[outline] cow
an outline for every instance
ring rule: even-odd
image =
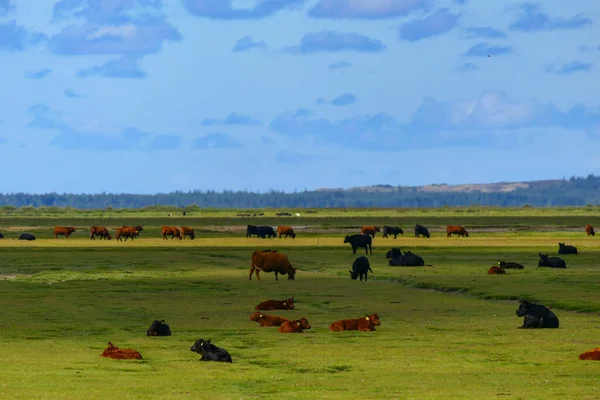
[[[540,261],[539,259],[538,267],[562,268],[566,268],[566,262],[562,259],[558,257],[548,257],[548,254],[545,254],[539,253]]]
[[[403,255],[402,252],[399,248],[393,248],[386,253],[386,258],[389,258],[388,265],[391,266],[424,266],[425,264],[423,258],[415,254],[410,251],[405,251]]]
[[[57,239],[59,235],[63,235],[67,239],[72,233],[76,231],[75,227],[68,227],[54,226],[54,231],[53,231],[55,238],[56,239]]]
[[[311,325],[305,317],[299,319],[291,321],[287,321],[283,323],[277,328],[280,333],[303,333],[303,330],[311,329]]]
[[[1,232],[0,234],[0,239],[3,239],[4,237],[4,236]]]
[[[90,239],[95,241],[95,237],[98,236],[102,239],[111,240],[112,238],[107,228],[106,227],[98,226],[91,226],[90,229]]]
[[[545,306],[531,303],[526,300],[522,300],[519,307],[515,312],[517,316],[524,317],[524,324],[518,328],[520,329],[554,328],[559,328],[559,320],[555,314]]]
[[[394,234],[394,239],[396,239],[398,234],[404,234],[404,232],[402,228],[395,226],[394,227],[390,226],[384,226],[383,229],[382,234],[382,238],[387,238],[389,233],[390,235]]]
[[[171,336],[171,331],[169,325],[165,323],[165,320],[154,320],[150,327],[147,330],[147,336]]]
[[[246,238],[251,237],[251,235],[257,235],[258,237],[257,228],[259,227],[252,225],[247,225]]]
[[[289,321],[289,319],[282,317],[276,316],[272,316],[264,314],[259,311],[256,311],[249,316],[250,320],[258,323],[262,327],[272,327],[279,326],[283,323]]]
[[[108,343],[108,347],[102,352],[101,357],[113,358],[114,359],[142,359],[142,355],[136,350],[132,349],[120,349],[116,346],[109,342]]]
[[[190,347],[190,351],[195,352],[202,355],[200,361],[208,361],[227,362],[232,363],[232,359],[229,353],[224,349],[216,346],[212,344],[210,340],[199,339]]]
[[[257,237],[265,239],[268,235],[269,238],[278,236],[274,230],[271,226],[258,226],[256,230]]]
[[[251,269],[249,275],[249,280],[251,280],[253,272],[255,272],[257,280],[260,280],[259,272],[263,271],[266,273],[271,272],[275,273],[276,280],[278,280],[278,274],[288,275],[288,280],[294,280],[295,278],[296,269],[290,263],[286,255],[271,250],[263,251],[257,250],[252,253]]]
[[[296,235],[292,227],[290,226],[278,226],[277,232],[280,239],[283,236],[281,235],[285,235],[285,238],[290,237],[294,238],[297,236]]]
[[[368,258],[364,256],[360,256],[353,262],[352,269],[348,272],[350,272],[351,279],[356,280],[359,275],[362,282],[364,274],[365,279],[365,283],[367,281],[368,271],[372,271],[370,272],[373,273],[372,269],[370,268],[370,264]]]
[[[589,224],[588,223],[585,227],[585,229],[587,236],[595,236],[595,232],[593,226]]]
[[[575,246],[569,245],[565,245],[565,243],[559,243],[559,247],[558,254],[573,254],[577,255],[578,253],[577,249]]]
[[[180,229],[174,226],[161,226],[161,235],[164,241],[165,240],[167,239],[167,236],[171,236],[171,240],[172,240],[176,237],[180,240],[182,240]]]
[[[370,253],[372,256],[372,238],[368,235],[357,234],[355,235],[346,235],[345,240],[344,238],[344,243],[348,243],[352,246],[353,254],[357,254],[356,253],[358,247],[365,248],[365,253],[368,254]]]
[[[459,237],[461,236],[465,237],[469,237],[469,233],[468,232],[465,228],[461,226],[456,226],[450,225],[446,227],[447,237],[451,237],[452,234],[456,234],[458,238]]]
[[[31,241],[36,240],[36,238],[33,234],[25,233],[21,233],[19,237],[18,236],[18,240],[22,240]]]
[[[581,353],[578,358],[580,360],[600,360],[600,348],[595,348],[587,352]]]
[[[497,266],[491,266],[488,270],[487,274],[502,274],[506,275],[506,272],[501,267]]]
[[[329,325],[329,330],[333,332],[339,331],[350,330],[355,330],[362,331],[366,332],[375,331],[375,326],[380,326],[381,324],[378,314],[375,313],[370,315],[363,317],[355,319],[347,319],[339,320],[335,321]]]
[[[521,264],[514,262],[498,261],[498,266],[503,269],[524,269],[524,266]]]
[[[185,236],[190,236],[188,237],[192,240],[195,239],[195,232],[193,228],[182,226],[181,229],[181,235],[182,239],[185,239]]]
[[[418,239],[421,235],[426,238],[430,238],[430,234],[427,228],[421,225],[417,224],[416,223],[414,230],[416,239],[417,237]]]
[[[376,232],[380,232],[380,228],[377,226],[363,226],[361,229],[361,234],[366,235],[370,235],[374,238],[376,234]]]
[[[267,300],[260,303],[254,309],[259,311],[263,310],[275,310],[279,309],[284,310],[291,310],[295,309],[294,298],[292,297],[285,300]]]
[[[116,229],[116,240],[119,241],[123,241],[122,237],[125,237],[125,242],[129,237],[133,241],[136,236],[139,236],[139,232],[138,227],[124,226],[123,227],[117,228]]]

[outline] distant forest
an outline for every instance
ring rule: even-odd
[[[480,205],[487,206],[580,206],[600,204],[600,176],[589,175],[588,177],[573,177],[568,180],[553,181],[552,185],[537,185],[530,181],[531,187],[518,189],[508,192],[457,191],[453,192],[427,192],[418,187],[410,187],[381,185],[365,188],[319,190],[288,193],[277,191],[258,193],[243,191],[195,191],[148,195],[130,194],[83,194],[55,193],[39,194],[13,193],[0,195],[0,206],[27,207],[69,207],[81,209],[128,208],[139,208],[157,205],[183,207],[195,206],[199,207],[252,209],[253,208],[336,208],[353,207],[358,208],[379,207],[383,208],[404,207],[421,207],[468,206]]]

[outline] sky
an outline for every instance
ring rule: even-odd
[[[0,192],[143,193],[201,190],[297,191],[383,184],[408,186],[438,183],[456,184],[551,179],[600,173],[600,7],[591,0],[545,0],[541,2],[461,0],[0,0],[0,156]]]

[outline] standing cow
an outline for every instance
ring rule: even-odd
[[[389,233],[389,235],[394,235],[394,239],[396,239],[398,234],[404,234],[404,232],[402,228],[395,226],[384,226],[383,229],[382,234],[382,238],[387,238]]]
[[[277,236],[276,232],[274,230],[271,226],[257,226],[256,231],[257,237],[265,239],[268,235],[269,238],[273,237],[273,238]]]
[[[373,237],[374,238],[376,234],[376,232],[380,232],[380,228],[377,226],[363,226],[361,229],[361,234],[365,235],[369,235]]]
[[[419,224],[416,224],[414,230],[416,239],[417,237],[418,239],[421,235],[426,238],[430,238],[430,234],[427,228]]]
[[[595,234],[594,227],[592,225],[588,224],[585,227],[585,229],[587,236],[595,236]]]
[[[296,269],[290,263],[286,255],[269,250],[265,251],[255,250],[252,255],[251,267],[249,275],[249,279],[250,281],[254,272],[258,281],[260,281],[259,271],[270,272],[274,272],[275,274],[276,280],[278,280],[278,274],[288,275],[288,280],[294,280],[295,278]]]
[[[360,275],[360,279],[362,282],[364,274],[365,280],[366,283],[367,279],[369,270],[372,274],[373,272],[370,267],[370,263],[367,257],[363,256],[359,256],[353,263],[352,268],[349,272],[350,272],[351,279],[356,280]]]
[[[447,226],[446,230],[447,234],[447,237],[451,237],[452,234],[456,234],[458,238],[459,237],[461,236],[465,237],[469,237],[469,234],[467,230],[462,226],[457,226],[449,225],[451,226]]]
[[[172,226],[162,226],[161,229],[161,235],[164,241],[165,240],[167,239],[167,236],[171,236],[171,240],[172,240],[176,237],[180,240],[182,240],[181,232],[178,227]]]
[[[182,226],[181,229],[181,235],[182,239],[185,239],[185,236],[190,236],[188,237],[192,240],[195,239],[195,232],[193,228]]]
[[[277,232],[280,239],[284,234],[285,238],[292,237],[290,238],[294,238],[297,236],[296,235],[292,227],[290,226],[278,226]]]
[[[67,227],[55,226],[54,229],[54,233],[55,239],[57,239],[59,235],[63,235],[67,239],[72,233],[76,231],[75,227]]]
[[[356,235],[347,235],[344,240],[344,243],[348,243],[352,246],[353,254],[357,254],[356,253],[358,247],[365,248],[366,255],[370,252],[372,256],[372,240],[371,236],[367,235],[358,234]]]
[[[91,226],[90,229],[90,239],[95,241],[95,237],[98,236],[102,239],[111,240],[112,238],[107,228],[106,227],[98,226]]]

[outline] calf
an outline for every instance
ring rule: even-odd
[[[542,305],[538,305],[525,300],[521,302],[519,307],[516,311],[516,315],[520,317],[524,317],[524,324],[518,328],[520,329],[554,328],[559,328],[559,321],[556,315],[546,307]]]
[[[364,274],[365,279],[365,283],[367,281],[368,271],[373,272],[370,266],[369,260],[365,256],[361,256],[356,259],[353,263],[351,272],[349,271],[351,275],[351,279],[356,280],[359,275],[362,282]]]
[[[165,323],[165,320],[154,320],[154,321],[148,329],[147,332],[147,336],[171,336],[171,331],[169,325]]]
[[[294,305],[294,298],[292,297],[285,300],[269,300],[259,303],[255,308],[255,310],[274,310],[278,309],[285,310],[293,310],[295,306]]]
[[[120,349],[116,346],[109,342],[108,341],[108,346],[100,356],[109,358],[118,359],[142,359],[142,355],[136,350],[132,349]]]
[[[600,348],[595,348],[590,351],[586,352],[585,352],[579,355],[579,360],[600,360]]]
[[[514,262],[512,262],[498,261],[498,266],[503,269],[524,269],[524,266],[518,263]]]
[[[210,343],[210,340],[199,339],[190,347],[190,351],[195,352],[202,355],[200,361],[210,361],[227,362],[231,363],[232,359],[229,353],[224,349],[216,346]]]
[[[577,249],[575,246],[569,245],[565,245],[565,243],[559,243],[559,248],[558,253],[561,254],[573,254],[577,255],[578,253]]]
[[[355,330],[368,332],[369,331],[376,331],[375,326],[380,326],[381,324],[378,314],[375,313],[361,318],[355,319],[346,319],[335,321],[329,325],[329,330],[334,331]]]
[[[387,238],[389,233],[389,235],[394,235],[394,239],[396,239],[398,234],[404,234],[404,232],[402,228],[395,226],[394,227],[390,226],[384,226],[383,229],[382,234],[382,238]]]
[[[311,326],[306,318],[303,317],[297,320],[287,321],[281,324],[277,330],[281,333],[303,333],[303,330],[311,329]]]
[[[487,274],[506,274],[506,272],[501,267],[497,266],[491,266],[488,270]]]
[[[358,247],[365,248],[365,253],[368,254],[370,253],[372,256],[372,240],[371,236],[367,235],[358,234],[356,235],[347,235],[344,240],[344,243],[350,243],[350,244],[355,255]]]
[[[270,327],[279,326],[283,323],[289,321],[289,319],[282,317],[276,316],[272,316],[264,314],[259,311],[256,311],[250,315],[250,320],[258,323],[262,327]]]
[[[539,259],[538,267],[562,268],[566,268],[566,262],[562,259],[558,257],[548,257],[548,254],[545,254],[539,253],[540,261]]]

